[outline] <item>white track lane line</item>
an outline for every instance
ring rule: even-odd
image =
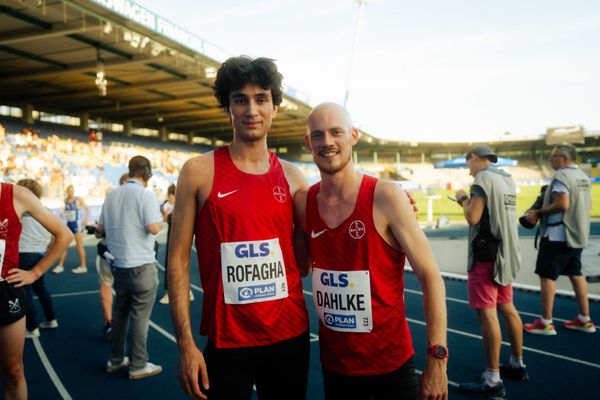
[[[62,382],[58,376],[47,356],[40,342],[39,338],[33,338],[33,343],[42,363],[44,366],[50,378],[60,395],[63,400],[72,400],[72,398],[64,386]]]
[[[468,301],[467,300],[450,297],[446,297],[446,300],[454,302],[468,305]],[[519,314],[529,316],[535,318],[539,318],[539,314],[536,314],[518,310]],[[411,293],[412,294],[423,295],[423,293],[424,292],[411,289],[406,289],[405,287],[405,292]],[[554,317],[553,316],[553,320],[561,322],[568,322],[568,320],[560,318]],[[596,326],[596,328],[600,329],[600,326]]]
[[[583,360],[578,359],[540,350],[526,346],[523,346],[523,350],[526,350],[532,352],[559,359],[576,363],[583,365],[600,369],[600,364],[597,364]],[[482,340],[482,336],[459,330],[448,328],[447,331],[451,333]],[[409,318],[406,318],[409,322],[421,325],[426,326],[426,322]],[[502,345],[510,347],[510,343],[505,341],[501,341]]]
[[[600,364],[597,364],[583,360],[578,359],[536,349],[531,347],[523,346],[523,350],[525,350],[536,353],[580,364],[600,369]],[[482,336],[459,330],[448,328],[447,327],[447,331],[453,333],[460,335],[478,339],[482,341]],[[426,326],[426,323],[423,321],[407,318],[406,319],[410,322]],[[304,290],[303,292],[304,294],[312,296],[312,292]],[[506,346],[510,346],[510,343],[503,341],[502,340],[502,344]],[[459,302],[463,302],[465,300],[457,299]],[[418,293],[422,295],[422,292],[414,291]]]

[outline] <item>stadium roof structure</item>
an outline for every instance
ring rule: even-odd
[[[163,142],[172,139],[215,146],[232,139],[230,122],[214,98],[212,88],[217,67],[230,55],[171,22],[129,0],[0,0],[0,105],[20,107],[26,114],[36,110],[54,114],[80,117],[82,129],[87,129],[89,120],[122,124],[125,134],[131,134],[134,128],[147,128]],[[355,151],[356,158],[395,162],[402,160],[442,160],[463,154],[472,143],[438,143],[393,141],[376,138],[362,131]],[[306,117],[311,108],[307,96],[291,87],[284,87],[284,100],[269,132],[269,147],[288,152],[291,158],[307,158],[303,143]],[[500,141],[492,144],[501,153],[532,152],[547,148],[542,138],[529,140]],[[598,132],[585,137],[586,146],[592,145],[595,150],[588,155],[595,157],[600,143]],[[107,93],[101,94],[104,85]]]
[[[230,55],[156,14],[128,0],[90,0],[68,1],[33,0],[0,0],[0,104],[22,107],[27,103],[37,110],[62,115],[82,116],[86,119],[109,121],[122,124],[130,130],[132,126],[157,130],[162,140],[168,140],[169,133],[174,132],[187,135],[191,144],[194,137],[208,138],[212,144],[231,139],[231,124],[213,96],[212,86],[217,68]],[[307,96],[291,87],[284,87],[284,100],[270,130],[269,147],[302,144],[305,131],[305,121],[310,108]],[[106,84],[106,94],[101,96],[101,87]]]

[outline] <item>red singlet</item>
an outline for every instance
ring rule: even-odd
[[[14,208],[13,197],[13,185],[4,183],[0,183],[1,187],[0,202],[0,275],[3,279],[8,275],[8,271],[19,266],[19,257],[18,244],[22,229],[20,221]]]
[[[351,215],[336,228],[329,228],[319,215],[316,197],[320,187],[320,182],[310,188],[307,199],[307,230],[313,269],[313,292],[315,303],[327,307],[324,319],[319,322],[321,361],[326,370],[345,375],[377,375],[391,372],[403,365],[414,353],[410,333],[405,316],[403,270],[404,272],[405,254],[388,245],[376,230],[373,219],[374,192],[377,179],[364,175],[354,210]]]
[[[259,175],[244,173],[234,165],[227,146],[214,151],[214,179],[211,191],[198,215],[195,226],[195,240],[204,295],[200,333],[206,336],[219,348],[234,348],[267,345],[298,336],[308,330],[308,319],[299,272],[295,260],[292,247],[293,227],[293,201],[289,186],[278,158],[273,153],[269,153],[270,168],[267,173]],[[224,291],[224,282],[231,290],[228,296]]]

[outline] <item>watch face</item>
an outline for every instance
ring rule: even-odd
[[[435,346],[433,350],[436,357],[441,358],[445,358],[447,355],[447,351],[445,347],[441,346]]]

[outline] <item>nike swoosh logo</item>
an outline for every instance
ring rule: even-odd
[[[223,198],[238,191],[240,189],[238,189],[225,193],[218,192],[217,196],[219,197],[217,198]]]
[[[327,231],[329,229],[325,229],[321,231],[315,233],[314,229],[311,233],[311,238],[315,239],[316,238],[318,237]]]

